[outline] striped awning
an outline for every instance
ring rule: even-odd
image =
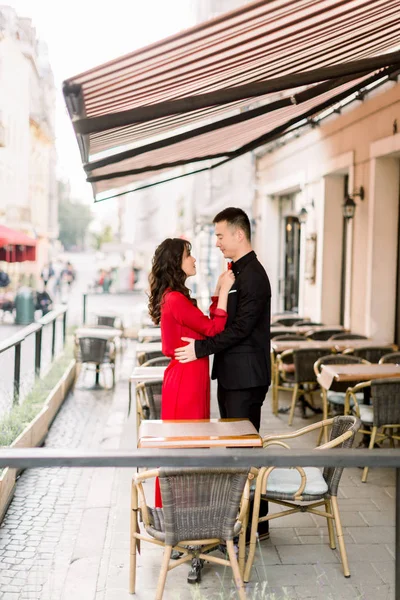
[[[125,190],[140,189],[147,180],[160,182],[172,178],[174,168],[185,166],[185,174],[218,166],[310,122],[329,108],[351,97],[361,97],[369,87],[396,77],[400,67],[399,35],[400,27],[400,0],[258,0],[243,7],[64,81],[64,94],[80,148],[84,168],[98,200],[101,194],[111,196]]]

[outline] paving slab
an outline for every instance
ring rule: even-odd
[[[137,594],[133,597],[128,594],[130,485],[133,469],[75,469],[59,468],[25,471],[17,482],[16,494],[0,530],[0,600],[81,600],[149,600],[154,597],[162,553],[160,548],[144,544],[138,560]],[[394,596],[394,479],[392,470],[371,469],[368,484],[361,484],[361,469],[346,469],[339,490],[339,504],[352,577],[344,579],[338,551],[329,549],[326,521],[313,515],[299,514],[273,520],[270,525],[271,538],[257,545],[252,578],[247,587],[248,600],[353,599],[393,600]],[[55,421],[46,441],[48,448],[133,449],[136,444],[134,419],[127,419],[128,377],[134,361],[134,343],[130,342],[118,369],[118,382],[114,391],[90,391],[81,382],[67,400]],[[236,597],[229,568],[206,564],[200,586],[188,586],[186,579],[188,567],[183,566],[168,574],[164,600],[223,600]],[[270,394],[263,408],[261,433],[288,432],[313,422],[315,417],[304,421],[296,409],[293,429],[287,426],[287,415],[272,416]],[[145,305],[144,296],[126,297],[139,315]],[[315,441],[302,438],[294,445],[300,448],[312,447]],[[212,389],[212,416],[218,416],[214,383]],[[145,487],[150,504],[155,494],[150,481]],[[91,384],[89,373],[85,384]],[[282,394],[282,404],[288,403]],[[281,509],[274,505],[273,512]]]

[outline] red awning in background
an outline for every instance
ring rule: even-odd
[[[175,167],[189,165],[198,171],[215,167],[319,119],[327,109],[340,110],[338,105],[352,98],[361,99],[375,86],[396,80],[400,69],[399,35],[400,25],[400,0],[255,0],[240,8],[64,81],[64,94],[80,148],[83,165],[95,195],[107,193],[114,196],[122,188],[138,189],[151,178],[166,179]]]
[[[36,240],[22,233],[4,226],[0,224],[0,261],[11,262],[36,261]]]

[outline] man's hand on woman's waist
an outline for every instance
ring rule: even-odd
[[[197,360],[195,349],[195,340],[192,338],[181,337],[182,341],[188,342],[188,345],[180,347],[175,350],[175,359],[182,363],[188,363]]]

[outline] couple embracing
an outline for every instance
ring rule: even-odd
[[[150,279],[149,311],[153,321],[161,326],[162,353],[172,359],[165,373],[162,392],[161,418],[166,420],[210,418],[210,385],[208,356],[214,354],[212,377],[218,384],[218,401],[221,418],[248,418],[258,431],[260,427],[261,408],[271,380],[270,365],[270,314],[271,292],[268,276],[251,247],[251,231],[249,219],[244,211],[238,208],[227,208],[214,217],[216,245],[221,251],[224,257],[232,261],[231,268],[220,276],[211,304],[209,317],[205,316],[197,305],[185,283],[187,278],[196,274],[195,258],[191,254],[191,243],[181,239],[167,239],[156,249]],[[159,507],[161,497],[156,500]]]

